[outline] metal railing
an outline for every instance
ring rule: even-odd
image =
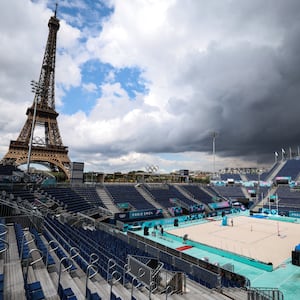
[[[247,290],[247,299],[250,300],[284,300],[284,296],[282,292],[279,289],[275,288],[255,287],[248,287]]]

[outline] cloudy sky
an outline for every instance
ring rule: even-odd
[[[58,122],[64,145],[69,147],[71,161],[85,161],[85,171],[93,170],[102,172],[141,170],[150,165],[158,165],[161,172],[182,169],[213,171],[212,132],[217,132],[215,168],[243,166],[271,165],[274,161],[274,152],[291,149],[296,153],[300,142],[300,0],[131,0],[59,0],[57,16],[60,20],[60,28],[58,32],[56,70],[56,109],[59,113]],[[38,80],[48,34],[47,23],[55,7],[55,0],[0,0],[0,157],[7,152],[10,140],[16,140],[26,120],[26,109],[34,102],[29,81]]]

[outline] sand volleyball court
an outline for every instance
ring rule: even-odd
[[[229,216],[228,221],[228,226],[222,226],[222,220],[212,220],[207,223],[195,225],[187,227],[170,230],[166,231],[182,238],[187,233],[188,239],[197,242],[250,258],[266,264],[272,263],[274,269],[291,257],[291,252],[300,242],[300,224],[276,221],[267,219],[242,216],[234,217]],[[231,226],[231,218],[233,222],[233,226]]]

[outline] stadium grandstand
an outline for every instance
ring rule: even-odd
[[[217,180],[213,180],[206,184],[195,183],[191,181],[165,182],[136,181],[130,182],[106,182],[105,177],[99,182],[84,182],[80,184],[60,183],[46,173],[27,174],[16,167],[8,165],[0,165],[1,210],[0,221],[0,299],[116,299],[120,300],[167,299],[258,299],[291,300],[300,298],[300,223],[300,160],[292,159],[275,163],[270,170],[260,173],[221,174]]]

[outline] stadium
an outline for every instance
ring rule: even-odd
[[[228,173],[224,172],[204,183],[194,183],[188,170],[162,176],[156,174],[156,168],[133,175],[126,174],[119,180],[109,178],[104,174],[92,174],[92,180],[84,180],[84,163],[71,162],[68,156],[68,147],[64,146],[59,133],[54,99],[56,36],[60,25],[55,13],[48,22],[49,34],[39,81],[33,84],[35,96],[32,106],[26,112],[28,118],[17,140],[10,142],[9,148],[0,165],[1,206],[0,225],[0,299],[104,299],[120,300],[167,299],[258,299],[291,300],[300,298],[300,192],[300,155],[281,156],[268,171],[260,172],[246,169]],[[60,181],[50,172],[41,172],[29,167],[31,163],[45,164],[65,179]],[[45,140],[33,139],[33,132],[36,125],[44,127]],[[19,168],[27,163],[27,170]]]
[[[58,183],[51,177],[41,173],[29,174],[12,165],[1,165],[1,292],[4,299],[135,299],[187,299],[191,297],[195,299],[296,299],[300,293],[298,280],[300,272],[299,263],[299,230],[300,200],[297,180],[300,170],[300,160],[294,158],[277,162],[268,172],[260,174],[260,182],[255,174],[221,174],[218,181],[211,180],[210,184],[151,182],[151,175],[143,183],[114,182]]]

